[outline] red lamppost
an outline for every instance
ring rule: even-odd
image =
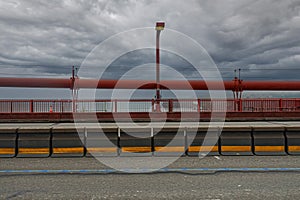
[[[163,22],[157,22],[156,25],[156,108],[155,110],[159,112],[160,112],[160,53],[159,44],[160,32],[164,29],[165,25],[165,23]]]

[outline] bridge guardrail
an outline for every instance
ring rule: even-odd
[[[155,106],[160,103],[160,112],[210,112],[214,111],[229,112],[291,112],[300,111],[300,99],[295,98],[293,99],[237,99],[239,100],[229,99],[225,100],[219,99],[212,100],[208,99],[164,99],[160,100],[146,99],[122,100],[78,100],[74,103],[70,100],[0,100],[0,113],[62,113],[78,112],[124,112],[152,112],[156,110]],[[73,108],[74,104],[76,108]]]
[[[119,155],[124,156],[128,153],[144,153],[156,156],[176,156],[181,155],[196,156],[200,153],[209,153],[209,155],[300,155],[300,127],[281,126],[271,127],[250,127],[238,128],[225,127],[220,136],[220,130],[216,127],[213,132],[206,140],[205,144],[203,143],[207,128],[201,127],[196,130],[190,127],[170,128],[165,128],[161,130],[154,130],[157,128],[125,128],[127,129],[114,128],[104,129],[106,136],[99,137],[98,130],[91,128],[84,128],[80,129],[79,136],[74,128],[61,128],[49,127],[39,131],[35,129],[23,127],[15,128],[0,128],[0,157],[46,157],[50,156],[57,157],[74,157],[91,156],[91,154],[98,156],[115,156]],[[107,140],[111,140],[112,144],[108,146],[103,146],[100,140]],[[176,140],[172,140],[178,132]],[[140,133],[142,133],[143,138],[139,138]]]

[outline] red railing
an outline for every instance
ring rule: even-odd
[[[158,106],[160,112],[210,112],[214,111],[239,112],[291,112],[300,111],[300,99],[292,98],[294,99],[244,99],[236,100],[232,99],[222,100],[198,99],[182,99],[178,100],[172,99],[164,99],[159,101],[153,100],[94,100],[77,100],[74,105],[71,100],[0,100],[0,113],[47,113],[51,112],[56,113],[79,112],[152,112],[157,111]],[[72,108],[75,104],[75,109]]]

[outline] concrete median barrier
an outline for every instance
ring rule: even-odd
[[[221,154],[224,155],[253,155],[252,148],[252,142],[251,131],[252,131],[251,127],[231,127],[233,128],[224,127],[220,136],[220,140]]]
[[[120,130],[120,148],[121,150],[120,155],[123,156],[151,156],[152,154],[152,145],[151,128],[123,128],[118,130]]]
[[[291,155],[300,155],[300,127],[289,128],[289,126],[286,130],[286,140],[287,138],[286,147],[287,153]]]
[[[181,128],[171,128],[155,129],[154,127],[153,131],[154,135],[154,155],[161,156],[178,156],[185,155],[186,150],[185,141],[186,141],[185,134],[185,129]]]
[[[102,124],[102,130],[98,130],[96,126],[92,124],[79,126],[78,131],[72,123],[54,124],[43,124],[39,123],[33,124],[0,124],[0,157],[62,157],[105,156],[177,156],[188,155],[188,156],[209,155],[300,155],[300,127],[298,122],[242,122],[244,123],[230,122],[226,123],[221,132],[217,125],[211,126],[208,133],[208,126],[204,123],[196,126],[192,123],[182,124],[172,122],[166,125],[161,129],[156,125],[149,127],[132,127],[126,124],[122,124],[120,129],[116,124],[110,123]]]
[[[284,128],[282,127],[271,128],[269,127],[265,127],[263,128],[254,128],[253,133],[253,137],[254,143],[253,141],[254,151],[255,155],[286,155],[285,149],[285,145]]]
[[[31,128],[20,128],[18,131],[18,152],[17,157],[46,157],[50,156],[51,148],[50,143],[50,133],[51,129],[47,127],[35,127]]]
[[[219,155],[219,129],[217,128],[213,128],[208,132],[208,128],[198,128],[197,130],[188,127],[187,132],[187,141],[189,141],[190,145],[189,144],[187,154],[190,156],[198,156],[199,154],[206,155]],[[195,136],[195,132],[196,130],[196,135]]]
[[[0,157],[13,157],[16,155],[17,147],[16,143],[17,135],[17,129],[15,128],[4,128],[0,129]]]
[[[73,129],[65,129],[60,127],[58,128],[53,127],[52,131],[52,157],[80,157],[84,156],[85,152],[85,150],[84,145],[82,141],[84,141],[84,129],[79,130],[79,134],[75,128]]]
[[[118,154],[118,129],[116,128],[112,128],[108,129],[101,129],[103,130],[95,129],[87,129],[85,130],[86,142],[86,155],[87,157],[96,156],[117,156]]]

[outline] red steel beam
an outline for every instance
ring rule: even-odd
[[[77,88],[83,88],[114,89],[156,89],[156,84],[154,80],[107,80],[85,79],[76,79],[75,84]],[[0,87],[17,87],[40,88],[73,88],[73,83],[72,79],[38,78],[0,78]],[[215,81],[191,80],[187,81],[177,80],[165,80],[160,82],[160,89],[175,89],[188,90],[192,89],[197,90],[223,90],[221,89],[230,90],[236,90],[236,85],[234,81]],[[241,87],[244,90],[270,90],[293,91],[300,91],[300,81],[243,81]]]
[[[300,81],[244,81],[242,85],[244,91],[245,90],[270,90],[287,91],[298,91],[296,90],[300,91]]]
[[[3,77],[5,78],[0,78],[0,87],[19,87],[38,88],[70,88],[71,82],[71,80],[70,79],[66,79],[46,78],[10,78]]]
[[[96,80],[80,79],[76,81],[77,87],[82,88],[95,88],[110,89],[114,88],[119,89],[156,89],[156,82],[151,80]],[[208,88],[214,90],[218,90],[222,89],[231,90],[234,86],[233,81],[226,81],[222,82],[218,81],[207,81],[207,82],[199,80],[180,81],[170,80],[161,80],[160,83],[160,89],[178,89],[187,90],[191,89],[198,90],[207,90]]]
[[[135,120],[134,121],[146,122],[149,121],[159,121],[164,120],[173,122],[177,121],[181,122],[183,118],[187,121],[211,121],[211,112],[197,113],[190,112],[183,114],[179,112],[169,113],[152,113],[150,118],[149,113],[144,113],[130,113],[130,117],[128,119],[128,113],[96,113],[97,117],[98,121],[103,122],[115,122],[116,119],[121,120],[124,122]],[[69,112],[70,113],[0,113],[0,123],[17,122],[19,123],[24,122],[74,122],[74,118],[73,113]],[[227,112],[226,115],[225,121],[261,121],[272,120],[285,121],[283,120],[300,121],[300,112]],[[89,120],[90,118],[92,123],[96,114],[94,113],[76,113],[77,120],[82,119],[83,123]],[[224,119],[223,118],[222,113],[220,118]],[[217,118],[219,116],[213,116]]]

